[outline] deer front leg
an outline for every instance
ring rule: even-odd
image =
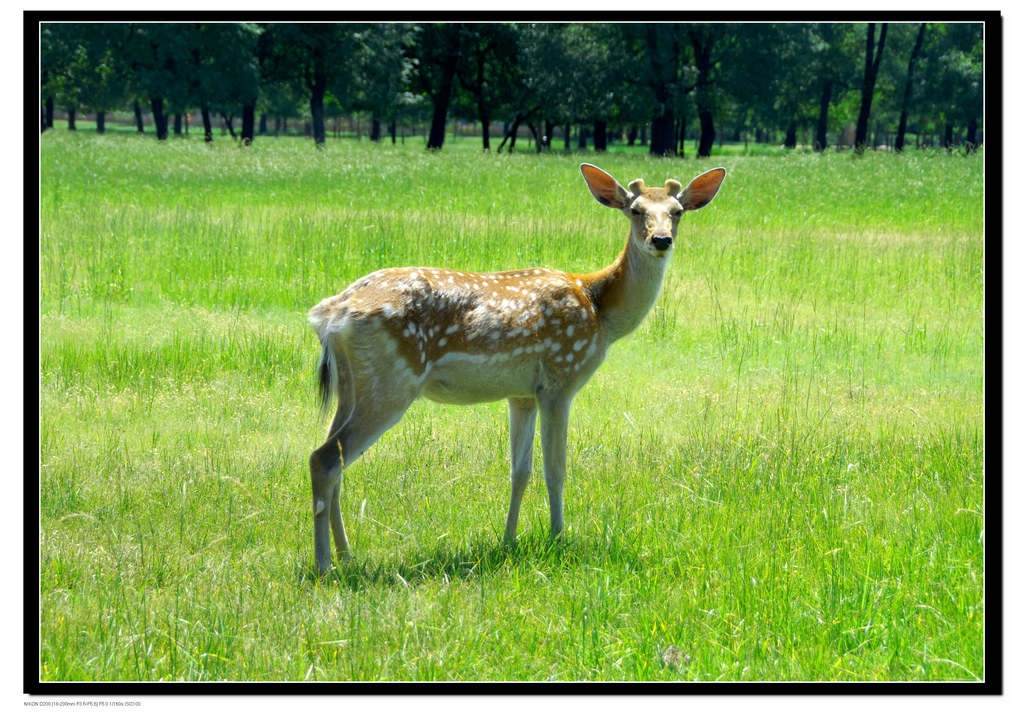
[[[531,473],[533,448],[537,410],[537,405],[535,399],[518,399],[514,398],[509,400],[510,437],[511,449],[511,495],[503,543],[510,545],[514,542],[516,533],[521,501]]]
[[[557,536],[564,528],[562,498],[566,467],[566,452],[568,417],[571,402],[571,398],[558,397],[541,401],[541,431],[544,471],[545,480],[549,498],[551,529],[551,536]]]

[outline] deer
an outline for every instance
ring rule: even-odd
[[[544,477],[549,501],[551,537],[564,531],[563,503],[569,412],[573,399],[602,363],[610,345],[637,328],[656,301],[683,213],[705,207],[716,195],[726,175],[725,168],[711,168],[685,186],[670,178],[663,187],[649,187],[639,178],[622,187],[611,174],[587,162],[579,168],[592,195],[601,205],[621,211],[630,222],[626,245],[612,264],[595,272],[578,274],[543,268],[482,273],[423,267],[383,268],[358,279],[338,295],[322,300],[307,313],[322,346],[317,372],[322,419],[336,398],[337,408],[324,443],[313,451],[309,459],[314,517],[314,559],[321,577],[333,569],[329,532],[340,562],[352,559],[339,503],[342,473],[398,421],[418,397],[456,405],[503,400],[508,401],[511,451],[511,488],[503,542],[514,544],[522,498],[531,475],[537,418],[539,413]]]

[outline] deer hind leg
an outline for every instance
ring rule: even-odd
[[[504,542],[509,545],[514,542],[522,497],[531,475],[533,446],[536,426],[537,404],[533,398],[527,399],[511,398],[509,402],[511,457],[511,495],[504,536]]]
[[[350,551],[340,507],[340,489],[343,469],[355,462],[382,434],[399,420],[417,395],[411,390],[391,390],[387,396],[373,395],[356,388],[354,392],[355,404],[353,408],[339,408],[327,440],[311,454],[310,462],[314,509],[314,552],[318,571],[323,574],[330,570],[332,563],[328,533],[333,533],[334,545],[340,559],[350,559]]]
[[[340,511],[340,487],[343,465],[342,461],[344,429],[351,411],[348,405],[339,405],[326,442],[311,454],[310,463],[314,517],[314,548],[316,564],[320,573],[324,573],[331,568],[331,556],[328,537],[329,531],[333,531],[336,549],[340,558],[348,558],[349,548]]]

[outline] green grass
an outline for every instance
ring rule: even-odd
[[[637,155],[481,155],[464,139],[434,155],[411,139],[404,147],[342,141],[319,153],[302,138],[262,139],[246,151],[231,143],[48,131],[42,138],[40,268],[40,679],[49,680],[971,680],[984,678],[983,159],[937,153],[744,156],[666,162]],[[581,159],[598,163],[624,182],[642,175],[651,185],[723,164],[730,173],[714,204],[685,218],[661,298],[643,326],[619,343],[576,401],[570,423],[565,538],[549,543],[539,443],[514,550],[499,549],[508,495],[507,414],[502,402],[459,408],[421,401],[345,475],[341,503],[357,559],[326,581],[313,579],[308,454],[325,435],[314,406],[314,369],[320,350],[303,312],[366,272],[386,265],[427,265],[487,271],[537,265],[580,272],[611,262],[625,239],[625,220],[592,200],[576,167]]]

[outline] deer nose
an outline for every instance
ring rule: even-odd
[[[655,248],[659,250],[666,250],[672,245],[672,236],[654,236],[651,240]]]

